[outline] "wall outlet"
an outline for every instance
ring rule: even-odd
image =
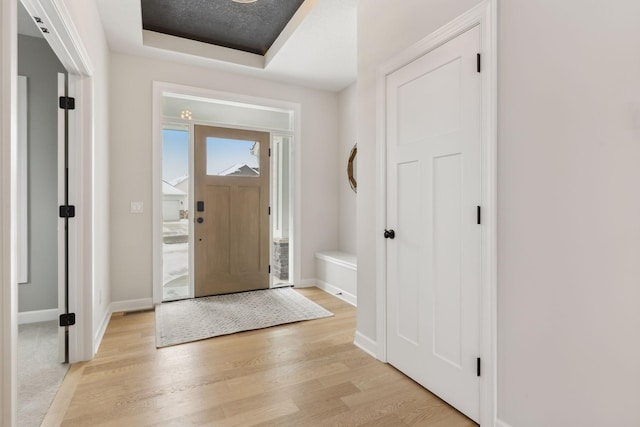
[[[137,214],[143,213],[143,202],[131,202],[130,205],[130,213]]]

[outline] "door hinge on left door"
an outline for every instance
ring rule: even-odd
[[[75,317],[76,317],[75,313],[68,313],[66,314],[61,314],[59,317],[59,326],[62,327],[71,326],[75,325],[76,322]]]
[[[62,218],[74,218],[75,216],[75,206],[73,205],[61,205],[59,208],[59,217]]]
[[[74,110],[75,108],[75,98],[71,97],[61,96],[59,98],[59,106],[61,109],[70,110]]]
[[[477,358],[477,376],[480,377],[481,375],[481,358]]]

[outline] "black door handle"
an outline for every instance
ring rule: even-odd
[[[201,217],[199,217],[195,220],[199,223],[203,223],[204,221],[205,220]]]
[[[384,237],[387,239],[394,239],[395,237],[395,231],[393,230],[387,230],[385,229],[384,233]]]

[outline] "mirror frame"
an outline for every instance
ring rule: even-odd
[[[357,152],[357,142],[351,150],[348,161],[347,168],[347,172],[348,180],[352,190],[357,193],[357,182],[353,172],[354,166],[354,162],[356,158]]]

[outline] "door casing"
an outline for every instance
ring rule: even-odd
[[[3,123],[1,139],[2,200],[1,223],[2,247],[0,251],[2,270],[0,308],[2,319],[0,331],[4,356],[0,356],[0,425],[15,426],[17,409],[17,300],[16,266],[13,256],[17,249],[15,235],[11,230],[15,229],[16,177],[15,173],[16,123],[14,116],[17,92],[17,4],[17,0],[3,0],[0,12],[0,65],[2,102],[0,106],[0,119]],[[90,59],[77,32],[71,30],[73,21],[66,7],[60,5],[60,0],[21,0],[30,15],[45,17],[50,32],[44,36],[71,77],[70,88],[75,91],[77,106],[76,122],[71,133],[71,143],[77,147],[77,156],[74,160],[77,172],[77,183],[92,183],[93,110],[91,96],[93,92],[93,83],[91,77],[93,70]],[[88,216],[79,218],[75,223],[78,232],[74,237],[78,255],[73,265],[77,278],[70,289],[71,307],[77,314],[76,325],[72,330],[74,338],[70,343],[70,358],[72,362],[91,359],[95,353],[99,339],[94,340],[93,328],[92,259],[92,229],[91,210],[93,187],[77,189],[84,197],[73,196],[79,210]],[[81,139],[86,144],[77,144]]]
[[[482,367],[480,386],[480,425],[494,425],[496,420],[497,384],[497,233],[496,215],[497,205],[497,41],[497,0],[486,0],[470,10],[398,54],[378,68],[376,83],[376,149],[377,153],[376,172],[377,180],[376,233],[376,251],[377,255],[376,270],[376,342],[375,346],[376,358],[387,363],[387,299],[386,242],[382,234],[387,225],[386,116],[386,80],[388,75],[473,27],[479,26],[481,35],[481,69],[482,103],[481,107],[482,159],[482,251],[481,332],[480,352]]]
[[[291,159],[292,163],[290,233],[289,239],[293,242],[293,256],[290,260],[293,276],[291,280],[293,284],[306,285],[301,279],[301,240],[299,231],[301,227],[301,193],[300,189],[301,175],[300,163],[302,158],[301,151],[301,105],[297,103],[215,90],[211,89],[153,81],[153,104],[152,123],[153,133],[152,156],[153,214],[153,304],[162,303],[162,284],[163,280],[162,263],[162,190],[161,186],[162,178],[162,127],[165,122],[162,112],[163,93],[177,94],[202,98],[209,98],[221,102],[238,103],[263,107],[290,110],[293,114],[291,131],[248,126],[241,126],[242,129],[261,131],[284,135],[292,137],[291,152]],[[193,126],[197,124],[230,128],[240,128],[229,123],[181,120],[170,119],[170,122]],[[194,212],[193,196],[188,210]],[[190,151],[193,154],[193,133],[192,131]],[[193,272],[193,264],[189,268]]]

